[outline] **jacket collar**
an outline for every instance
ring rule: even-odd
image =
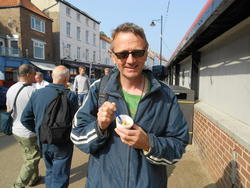
[[[104,92],[110,94],[108,95],[112,95],[116,96],[121,97],[120,89],[121,87],[119,79],[120,72],[117,70],[111,74],[108,83],[104,89]],[[148,92],[150,93],[154,92],[159,89],[161,88],[161,83],[155,78],[150,70],[143,70],[143,73],[147,78],[150,81],[151,85],[151,90]]]
[[[49,87],[62,90],[66,90],[67,88],[63,85],[50,83],[50,84],[44,87]]]

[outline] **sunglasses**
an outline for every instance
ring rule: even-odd
[[[132,51],[129,51],[131,52],[127,51],[117,52],[112,51],[116,56],[118,59],[124,59],[128,58],[129,54],[130,54],[134,57],[132,58],[136,58],[143,57],[144,55],[146,50],[136,50]]]

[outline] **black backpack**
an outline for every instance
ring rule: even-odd
[[[63,91],[57,90],[58,94],[56,98],[51,101],[47,107],[42,123],[40,129],[40,139],[41,143],[46,144],[54,144],[58,145],[63,144],[70,142],[70,134],[72,126],[73,113],[70,107],[71,107],[70,103],[67,97],[68,91]]]
[[[108,83],[109,80],[112,73],[109,73],[111,74],[105,75],[101,78],[100,83],[98,90],[98,108],[106,101],[108,100],[108,96],[107,94],[104,90],[104,89]]]

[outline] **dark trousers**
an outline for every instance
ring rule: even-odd
[[[43,145],[43,155],[45,163],[46,169],[46,175],[45,180],[46,188],[67,188],[69,184],[70,171],[72,159],[73,149],[73,145],[70,141],[70,143],[62,145],[44,144]]]

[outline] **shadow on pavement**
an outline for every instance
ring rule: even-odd
[[[85,163],[81,165],[72,169],[71,170],[70,176],[71,175],[70,179],[70,183],[76,182],[82,179],[87,176],[87,167],[88,163]]]
[[[214,186],[219,187],[235,188],[239,188],[243,187],[240,181],[240,179],[237,179],[240,177],[239,174],[236,161],[234,161],[232,160],[226,167],[224,170],[224,173],[222,177],[214,184],[210,184],[204,187],[205,188],[214,188]]]
[[[15,138],[11,135],[12,136],[5,135],[2,133],[0,133],[0,150],[2,150],[16,143],[16,142]]]
[[[170,177],[171,176],[173,172],[176,167],[175,165],[167,165],[167,177]]]

